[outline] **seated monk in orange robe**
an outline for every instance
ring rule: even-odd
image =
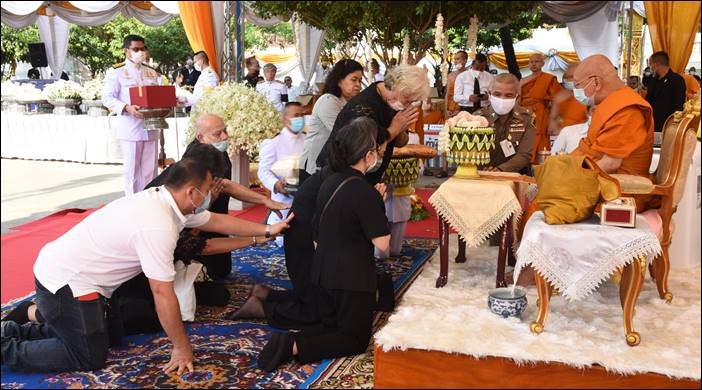
[[[686,90],[686,100],[692,99],[700,90],[700,85],[698,81],[690,74],[684,73],[683,76],[685,82]]]
[[[587,107],[576,100],[573,95],[574,82],[573,78],[577,64],[571,64],[563,75],[563,84],[564,90],[556,94],[553,100],[553,104],[550,111],[549,135],[553,136],[557,136],[563,128],[569,126],[586,122],[588,117],[588,111]]]
[[[531,108],[536,116],[536,141],[532,158],[532,163],[536,162],[536,156],[539,150],[550,150],[550,139],[547,131],[549,126],[549,111],[552,100],[556,94],[563,90],[558,82],[556,77],[541,70],[544,64],[543,54],[537,53],[530,56],[529,65],[532,75],[521,80],[521,90],[519,103],[521,106]]]

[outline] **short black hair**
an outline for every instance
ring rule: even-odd
[[[363,72],[363,66],[358,62],[352,59],[342,59],[335,64],[325,81],[324,87],[322,93],[323,94],[329,93],[337,97],[341,97],[341,89],[338,84],[342,80],[352,73],[359,71]]]
[[[190,158],[204,162],[208,169],[212,174],[213,176],[222,177],[226,174],[225,169],[224,152],[220,152],[217,148],[209,144],[198,142],[187,148],[182,158]]]
[[[295,106],[302,107],[302,104],[296,101],[290,101],[292,102],[287,102],[284,107],[284,108],[293,107]]]
[[[657,52],[652,54],[650,58],[650,61],[660,64],[664,66],[669,66],[669,57],[667,53],[663,51],[659,51]]]
[[[145,39],[141,36],[137,35],[130,34],[130,35],[125,36],[123,40],[123,47],[126,49],[130,48],[132,42],[135,41],[144,43]]]
[[[487,63],[487,57],[486,55],[482,53],[477,53],[474,59],[474,63],[476,61],[484,63]]]
[[[209,64],[209,58],[205,51],[198,51],[193,55],[193,59],[195,59],[195,57],[199,57],[203,59],[205,62],[205,63]]]
[[[173,164],[172,164],[166,177],[164,183],[167,187],[178,190],[189,184],[199,187],[207,179],[208,175],[212,175],[205,162],[191,158],[184,158]]]
[[[468,53],[464,50],[460,50],[458,51],[453,55],[457,55],[460,54],[467,58],[468,58]]]
[[[358,117],[339,129],[331,142],[328,159],[331,169],[336,172],[339,172],[361,160],[368,152],[378,147],[376,140],[378,133],[378,127],[375,121],[367,117]]]
[[[258,59],[254,56],[253,56],[246,58],[245,63],[245,64],[247,67],[252,66],[255,60],[257,60]]]
[[[375,59],[372,59],[370,63],[371,68],[379,70],[380,68],[379,62]]]

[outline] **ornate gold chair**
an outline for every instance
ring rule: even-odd
[[[652,195],[660,200],[660,207],[657,212],[661,220],[660,231],[656,232],[661,243],[662,255],[657,257],[649,267],[649,272],[656,282],[660,298],[670,302],[674,296],[668,289],[668,277],[670,265],[668,250],[672,241],[671,219],[682,197],[689,169],[697,143],[696,134],[700,121],[700,93],[695,98],[690,100],[686,103],[683,111],[679,111],[670,116],[665,124],[659,162],[655,175],[655,184],[650,180],[639,176],[625,175],[611,175],[620,181],[623,196],[632,195]]]

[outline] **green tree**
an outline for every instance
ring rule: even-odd
[[[1,37],[0,44],[1,48],[2,68],[2,80],[14,76],[16,68],[18,62],[25,61],[29,61],[29,55],[28,44],[33,43],[40,42],[38,30],[37,26],[30,26],[20,29],[15,29],[4,24],[1,24]],[[9,65],[9,71],[5,71],[6,65]]]
[[[280,23],[271,27],[260,27],[247,22],[244,28],[244,44],[246,48],[254,48],[260,50],[264,50],[270,46],[276,45],[282,48],[286,46],[294,44],[294,33],[290,23]]]
[[[183,62],[185,58],[193,54],[188,41],[180,18],[173,18],[162,26],[153,27],[145,25],[133,18],[126,19],[122,15],[101,26],[71,26],[68,53],[77,58],[85,64],[94,75],[107,69],[113,64],[124,61],[123,38],[129,34],[136,34],[144,37],[152,58],[158,64],[157,70],[163,74],[168,74]]]
[[[392,50],[401,46],[405,34],[409,35],[412,43],[411,47],[410,62],[414,63],[414,59],[422,58],[434,46],[433,31],[437,13],[443,13],[445,30],[458,26],[468,26],[470,16],[477,15],[482,24],[502,23],[506,20],[516,20],[520,14],[534,10],[537,2],[529,1],[503,2],[499,1],[470,2],[460,1],[349,1],[342,2],[329,1],[268,1],[253,3],[258,14],[267,18],[273,15],[289,15],[296,12],[304,22],[326,31],[329,39],[338,42],[357,42],[366,35],[371,36],[378,48],[372,47],[375,53],[386,63],[390,60]]]

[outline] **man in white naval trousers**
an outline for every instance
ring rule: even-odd
[[[106,72],[105,85],[102,96],[102,104],[117,114],[117,137],[120,141],[122,151],[124,168],[125,192],[127,196],[141,191],[157,174],[157,146],[159,131],[145,131],[143,124],[143,115],[138,111],[140,107],[130,104],[129,88],[139,86],[159,85],[163,82],[161,76],[153,69],[144,64],[146,49],[143,37],[135,35],[128,35],[124,39],[125,62],[115,65]]]
[[[264,140],[260,147],[258,177],[266,188],[271,191],[271,200],[285,204],[292,204],[293,198],[284,188],[285,180],[275,175],[271,169],[275,162],[294,155],[300,156],[303,152],[304,142],[304,133],[302,133],[305,124],[302,106],[299,102],[290,102],[285,105],[283,112],[283,128],[279,135],[271,139]],[[289,210],[281,210],[282,218],[274,213],[270,213],[265,223],[272,224],[285,219]],[[280,237],[275,240],[277,245],[282,247],[284,237]]]
[[[194,56],[194,68],[201,73],[194,87],[192,95],[188,95],[185,102],[186,106],[193,106],[201,99],[203,95],[211,89],[219,85],[219,78],[217,74],[210,66],[207,54],[203,51],[199,51]]]

